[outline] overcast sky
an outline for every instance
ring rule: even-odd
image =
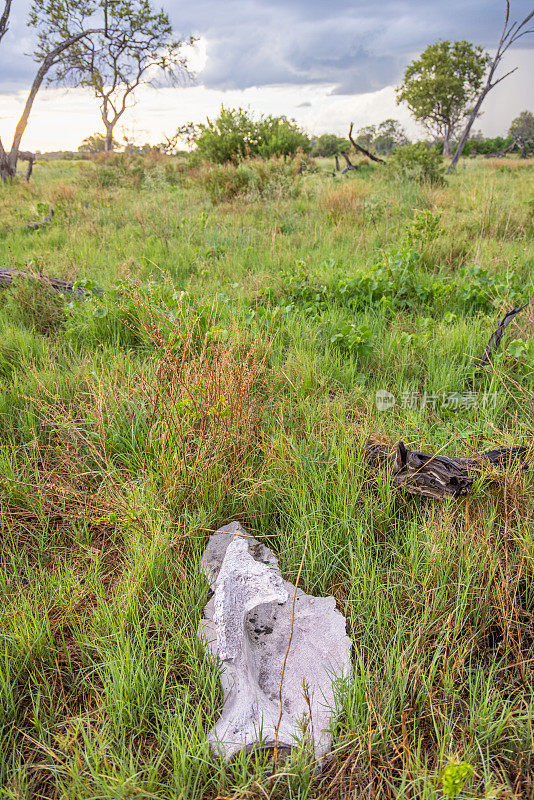
[[[407,63],[436,39],[466,39],[490,49],[498,40],[503,20],[504,0],[383,0],[379,2],[336,0],[200,0],[191,1],[165,0],[164,5],[179,36],[194,33],[201,38],[190,58],[196,73],[195,84],[179,88],[144,88],[138,92],[136,106],[124,115],[123,130],[143,141],[156,142],[183,122],[202,120],[215,113],[221,104],[249,106],[258,111],[295,117],[311,134],[332,131],[345,134],[352,119],[357,128],[392,116],[401,120],[413,136],[418,132],[405,108],[395,105],[394,89]],[[46,89],[39,93],[22,146],[32,149],[76,148],[85,136],[101,128],[97,101],[85,90]],[[32,37],[26,26],[29,0],[13,0],[10,29],[0,45],[0,135],[9,140],[35,72],[35,64],[27,54],[32,48]],[[534,111],[534,35],[521,40],[521,47],[510,51],[506,67],[519,65],[519,70],[490,95],[478,126],[489,136],[506,132],[512,118],[527,107]],[[532,0],[511,0],[513,19],[523,17],[532,9]]]

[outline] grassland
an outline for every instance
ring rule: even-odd
[[[365,461],[361,451],[369,439],[454,455],[533,441],[534,354],[532,304],[512,324],[488,373],[473,383],[474,365],[503,311],[532,297],[534,276],[534,162],[468,160],[443,188],[404,182],[369,164],[344,178],[334,177],[327,161],[316,172],[294,175],[283,166],[254,167],[230,200],[225,177],[160,159],[121,163],[114,164],[50,163],[35,167],[35,181],[0,187],[0,265],[82,282],[87,297],[56,298],[36,280],[19,280],[0,297],[0,598],[0,797],[5,800],[44,798],[325,798],[441,798],[445,765],[465,761],[474,767],[459,796],[534,798],[534,585],[533,485],[529,470],[498,473],[490,489],[478,486],[470,497],[439,503],[405,495]],[[284,577],[294,581],[308,538],[300,585],[308,592],[334,594],[353,642],[354,679],[341,689],[332,760],[319,775],[305,749],[274,770],[268,754],[243,755],[229,765],[214,764],[205,739],[222,706],[217,670],[199,645],[196,628],[209,591],[199,565],[209,532],[236,517],[278,553]],[[384,412],[375,406],[377,389],[395,394],[396,404]],[[24,226],[45,216],[53,208],[53,223],[32,231]]]

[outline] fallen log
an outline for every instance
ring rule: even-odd
[[[75,287],[74,283],[51,277],[37,273],[30,273],[18,270],[14,270],[0,267],[0,288],[7,288],[12,285],[14,279],[18,277],[23,278],[35,278],[47,285],[55,291],[59,293],[71,294],[75,295],[84,296],[86,292],[83,287]]]
[[[351,122],[348,136],[349,140],[355,149],[361,152],[370,159],[375,162],[385,164],[385,161],[364,148],[355,141],[352,136],[353,127],[353,123]]]
[[[484,158],[487,159],[504,157],[514,149],[517,145],[516,140],[512,144],[498,151],[491,153],[484,154]]]
[[[491,363],[491,357],[493,353],[498,347],[506,328],[519,312],[528,306],[529,301],[521,306],[511,309],[499,322],[497,328],[492,334],[481,358],[476,363],[477,368],[473,377],[478,377],[482,372],[483,367]]]
[[[382,445],[367,445],[366,456],[371,463],[389,469],[391,473],[393,486],[402,488],[410,494],[429,497],[437,499],[455,498],[470,493],[476,478],[481,477],[488,468],[495,467],[505,468],[514,465],[523,466],[528,448],[521,446],[492,450],[473,456],[466,457],[460,456],[450,457],[436,454],[432,455],[410,450],[400,440],[395,449]]]

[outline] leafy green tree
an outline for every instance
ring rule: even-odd
[[[333,134],[323,134],[311,142],[311,155],[314,157],[330,157],[345,151],[349,151],[351,146],[349,141],[346,139]]]
[[[293,155],[299,150],[308,151],[310,147],[309,137],[299,128],[295,121],[282,117],[265,116],[255,119],[250,112],[242,108],[232,109],[222,107],[218,117],[214,120],[208,119],[206,124],[195,126],[189,124],[183,127],[183,138],[196,141],[196,152],[200,158],[215,163],[237,162],[247,157],[256,156],[267,158],[273,155]]]
[[[377,152],[386,155],[408,142],[405,131],[399,121],[390,118],[377,125],[375,136],[371,144]]]
[[[512,121],[508,134],[521,148],[521,155],[524,156],[530,151],[534,149],[534,114],[529,111],[524,111]]]
[[[274,155],[283,156],[294,155],[298,150],[308,152],[310,148],[310,139],[301,129],[295,121],[284,116],[262,116],[256,124],[259,138],[258,153],[262,158],[268,158]]]
[[[440,41],[428,46],[418,59],[411,62],[406,69],[401,86],[397,88],[397,102],[405,102],[416,120],[420,123],[434,136],[443,140],[444,155],[450,155],[450,141],[471,111],[470,106],[475,100],[481,88],[486,70],[490,61],[489,57],[482,48],[464,40],[452,42],[448,41]]]
[[[372,146],[377,132],[376,125],[370,125],[361,128],[357,131],[356,138],[356,142],[361,145],[367,149],[370,149]]]
[[[76,0],[95,11],[99,10],[104,16],[104,29],[96,36],[82,40],[63,54],[50,79],[61,84],[90,87],[98,100],[105,129],[105,151],[113,150],[113,130],[128,107],[138,86],[153,80],[156,73],[173,79],[187,72],[187,60],[183,47],[194,43],[194,36],[179,41],[174,38],[169,17],[163,10],[158,11],[152,7],[150,0]],[[57,15],[54,9],[66,0],[34,0],[32,23],[39,31],[39,55],[44,54],[49,46],[50,37],[57,25]]]
[[[360,128],[357,133],[355,139],[356,143],[369,150],[373,149],[382,154],[389,154],[397,147],[406,144],[408,141],[404,129],[398,120],[389,118],[377,125],[371,125]]]

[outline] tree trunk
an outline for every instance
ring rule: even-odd
[[[6,154],[4,148],[0,146],[0,179],[4,181],[16,174],[17,164],[21,140],[28,123],[29,117],[35,98],[48,71],[55,63],[59,55],[65,50],[86,36],[95,33],[99,33],[101,29],[90,29],[71,37],[60,44],[46,56],[38,70],[32,85],[21,116],[17,124],[10,152]]]
[[[443,144],[443,156],[449,158],[450,156],[450,129],[447,129],[447,130],[444,137]]]
[[[104,144],[104,152],[112,152],[114,148],[113,147],[113,133],[114,123],[108,124],[107,122],[106,127],[106,132]]]
[[[7,159],[0,158],[0,181],[5,182],[12,177],[12,173],[10,169],[8,164]]]
[[[491,78],[489,78],[486,86],[481,93],[473,109],[463,132],[448,170],[450,174],[455,168],[463,151],[473,125],[484,100],[486,96],[492,87],[489,82]]]
[[[4,9],[3,13],[0,17],[0,42],[7,31],[11,5],[12,0],[5,0]]]
[[[6,152],[0,139],[0,181],[5,182],[11,177],[13,173],[11,172],[7,153]]]

